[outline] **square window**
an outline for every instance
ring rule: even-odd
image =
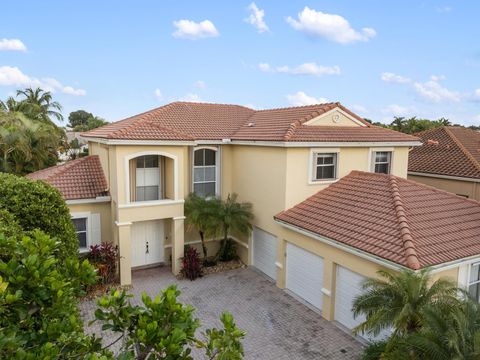
[[[149,155],[144,157],[145,159],[145,168],[158,168],[158,156],[156,155]]]
[[[205,177],[204,181],[211,182],[211,181],[215,181],[216,169],[215,167],[207,167],[203,170],[205,170]]]
[[[375,173],[379,173],[388,174],[390,173],[392,153],[388,151],[383,151],[379,152],[374,152],[373,156],[374,162],[373,166],[373,170]]]
[[[337,153],[316,153],[314,155],[316,160],[314,164],[313,180],[328,180],[335,179],[336,177],[337,157]]]

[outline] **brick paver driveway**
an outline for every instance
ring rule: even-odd
[[[350,336],[339,329],[333,324],[321,318],[319,314],[313,311],[277,287],[263,276],[250,269],[239,269],[211,275],[192,281],[175,279],[167,267],[139,271],[133,274],[133,292],[136,301],[140,301],[140,295],[144,290],[151,296],[158,294],[160,290],[176,282],[181,293],[181,302],[192,304],[197,310],[195,314],[206,327],[220,326],[218,318],[222,311],[226,310],[232,313],[239,327],[247,333],[244,341],[245,359],[277,359],[357,359],[363,346]],[[84,301],[81,305],[82,315],[86,321],[92,319],[95,306],[94,301]],[[110,334],[104,332],[103,337],[110,341],[116,338]],[[93,325],[88,331],[100,332],[99,326]],[[195,352],[195,358],[201,359],[203,357]]]

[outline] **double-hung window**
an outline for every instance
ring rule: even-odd
[[[206,197],[215,196],[217,191],[217,151],[206,148],[203,148],[194,150],[193,173],[193,192],[199,196]]]
[[[470,267],[470,273],[468,286],[468,290],[469,294],[476,302],[480,302],[480,264],[472,264]]]
[[[337,175],[337,153],[313,153],[313,167],[312,180],[315,181],[328,180],[332,180],[336,179]]]
[[[159,155],[147,155],[136,158],[135,181],[135,201],[152,201],[160,199],[160,176]]]
[[[379,151],[377,152],[373,152],[373,170],[375,173],[379,173],[390,174],[391,168],[392,151]]]
[[[88,218],[86,217],[82,217],[78,218],[73,218],[72,221],[76,229],[77,239],[78,237],[80,251],[84,251],[88,250],[89,243],[87,226],[88,224]]]

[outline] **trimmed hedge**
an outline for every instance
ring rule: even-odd
[[[4,209],[13,216],[13,218],[24,231],[29,232],[35,229],[39,229],[60,242],[57,255],[60,259],[64,259],[74,256],[78,256],[78,241],[73,223],[72,223],[69,211],[59,191],[43,181],[37,181],[26,178],[4,173],[0,173],[0,209]]]

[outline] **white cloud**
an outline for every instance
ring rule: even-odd
[[[159,100],[162,100],[163,98],[163,96],[160,89],[158,88],[157,87],[154,91],[154,93],[155,97]]]
[[[269,27],[267,25],[264,20],[265,13],[263,9],[259,9],[256,4],[253,2],[248,6],[248,10],[250,11],[250,15],[249,16],[245,21],[252,25],[256,28],[259,33],[263,33],[264,32],[269,31]]]
[[[313,62],[311,63],[305,63],[295,67],[284,66],[274,67],[271,66],[267,63],[260,63],[258,68],[262,71],[267,72],[272,72],[285,73],[295,75],[307,75],[311,76],[334,75],[339,75],[341,72],[340,67],[336,65],[334,66],[322,66]]]
[[[352,28],[348,21],[343,17],[339,15],[323,13],[323,12],[305,7],[298,15],[298,21],[289,16],[286,20],[295,30],[303,32],[310,36],[321,37],[334,42],[345,44],[360,41],[367,41],[376,36],[376,32],[373,28],[365,27],[358,31]]]
[[[17,39],[10,39],[2,38],[4,39],[0,39],[0,51],[17,51],[26,52],[27,50],[26,46],[24,44],[21,40]]]
[[[412,112],[410,108],[395,104],[390,104],[381,110],[381,112],[387,115],[396,116],[405,116]]]
[[[205,20],[198,23],[190,20],[180,20],[178,21],[174,21],[173,23],[177,30],[173,34],[174,38],[187,39],[194,40],[219,36],[219,33],[214,24],[209,20]]]
[[[450,6],[438,6],[434,9],[439,13],[448,13],[452,11],[454,9]]]
[[[294,106],[300,106],[316,104],[322,103],[326,103],[329,101],[325,98],[316,98],[308,95],[304,92],[302,91],[298,91],[297,93],[289,95],[286,96],[289,103]]]
[[[381,74],[381,80],[385,81],[386,82],[407,83],[411,83],[411,79],[407,78],[397,74],[389,72],[385,72]]]
[[[440,77],[432,76],[430,80],[424,83],[416,82],[413,84],[415,90],[420,97],[430,102],[438,103],[446,101],[455,102],[460,102],[462,95],[458,92],[450,90],[443,86],[439,83]]]
[[[203,102],[199,95],[197,95],[199,94],[189,93],[180,99],[181,101],[192,102]]]
[[[477,88],[474,92],[474,96],[475,98],[480,100],[480,87],[478,90]]]
[[[57,91],[65,94],[77,96],[86,96],[86,91],[82,89],[76,89],[70,86],[64,86],[57,80],[53,78],[46,78],[40,79],[29,76],[25,74],[17,67],[5,66],[0,66],[0,86],[13,86],[22,87],[20,86],[29,87],[40,87],[46,91],[55,92]]]
[[[194,87],[198,88],[199,89],[205,89],[207,86],[205,82],[201,80],[194,82]]]

